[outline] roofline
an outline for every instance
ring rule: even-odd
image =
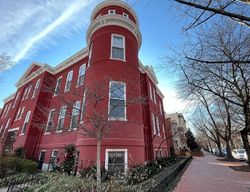
[[[145,73],[146,73],[151,80],[154,84],[156,88],[156,91],[161,98],[164,99],[164,95],[158,87],[157,85],[158,83],[157,77],[155,75],[153,68],[148,66],[144,66],[139,59],[139,68],[140,72]]]
[[[43,64],[36,62],[32,62],[28,68],[26,70],[22,76],[17,82],[15,85],[18,88],[23,85],[27,83],[38,76],[39,75],[46,71],[52,74],[56,74],[60,72],[73,64],[78,61],[88,56],[88,50],[89,49],[85,48],[83,49],[82,49],[65,60],[54,67],[51,67],[51,66],[47,64]],[[28,76],[27,78],[24,78],[27,73],[31,70],[31,66],[33,65],[37,65],[41,67],[41,68],[36,71],[35,72],[32,76]]]
[[[13,99],[14,99],[16,93],[12,93],[12,94],[3,99],[4,104],[12,100]]]
[[[109,6],[119,6],[124,8],[128,10],[134,17],[137,25],[139,25],[139,22],[137,14],[135,12],[132,7],[128,4],[120,0],[107,0],[103,2],[99,4],[98,4],[92,12],[91,17],[91,23],[94,19],[94,17],[97,12],[104,7]]]

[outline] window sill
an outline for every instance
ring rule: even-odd
[[[124,59],[114,58],[110,57],[110,60],[116,60],[126,62],[126,59]]]
[[[72,131],[76,131],[78,129],[76,128],[72,128],[67,131],[71,132]]]
[[[62,130],[59,130],[54,133],[62,133]]]
[[[108,118],[108,121],[127,121],[127,119],[125,118]]]
[[[44,135],[49,135],[51,133],[49,132],[45,132]]]
[[[25,134],[26,133],[23,133],[19,134],[19,136],[24,136]]]

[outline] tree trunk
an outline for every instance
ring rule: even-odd
[[[219,136],[218,138],[218,142],[216,143],[219,151],[219,156],[223,156],[223,154],[221,148],[221,142]]]
[[[229,159],[233,159],[231,151],[230,142],[228,139],[226,142],[227,159],[231,160]]]
[[[97,157],[96,161],[97,173],[97,192],[101,192],[101,161],[100,157],[101,153],[101,140],[98,139],[97,142],[97,155],[96,153]]]
[[[243,142],[244,148],[245,148],[248,160],[248,164],[250,167],[250,146],[248,140],[248,133],[246,129],[244,129],[240,131],[242,140]]]

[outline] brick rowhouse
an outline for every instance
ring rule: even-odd
[[[170,130],[166,130],[163,105],[163,95],[157,86],[158,81],[152,67],[144,66],[137,57],[142,41],[137,15],[129,5],[121,1],[111,0],[100,4],[92,11],[91,22],[86,35],[87,47],[81,50],[55,67],[50,66],[46,64],[32,63],[16,84],[17,92],[5,99],[0,121],[0,127],[1,145],[5,145],[5,150],[10,152],[19,147],[25,147],[25,157],[38,161],[40,169],[47,170],[51,158],[57,157],[62,162],[65,145],[75,144],[78,151],[78,168],[94,165],[96,160],[96,138],[84,132],[81,127],[91,130],[96,122],[91,122],[91,118],[94,113],[101,114],[108,125],[104,129],[109,129],[102,138],[101,157],[101,165],[109,170],[112,166],[119,166],[126,169],[135,164],[140,164],[151,161],[161,156],[170,156],[170,142],[164,139],[169,138]],[[97,107],[93,101],[94,95],[102,95]],[[97,92],[96,94],[88,94]]]

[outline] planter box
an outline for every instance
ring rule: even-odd
[[[191,155],[190,157],[186,157],[175,164],[169,167],[164,168],[160,173],[145,181],[140,184],[139,187],[141,189],[145,189],[142,191],[147,192],[160,192],[164,190],[178,175],[192,158]]]

